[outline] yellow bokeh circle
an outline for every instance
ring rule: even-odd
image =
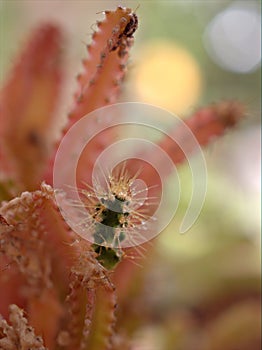
[[[185,113],[188,109],[192,109],[197,103],[201,93],[202,87],[202,75],[198,64],[190,52],[183,48],[176,45],[172,42],[166,42],[159,41],[153,42],[143,47],[139,54],[139,58],[137,62],[135,78],[135,87],[139,100],[148,103],[154,104],[172,111],[178,114]]]

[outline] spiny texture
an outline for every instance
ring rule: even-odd
[[[9,318],[10,324],[0,317],[0,348],[4,350],[28,350],[26,349],[35,350],[47,350],[47,348],[43,345],[43,341],[42,337],[35,335],[33,328],[28,325],[28,322],[24,315],[24,312],[18,306],[14,305],[10,305],[10,314]]]
[[[95,109],[110,103],[115,102],[123,78],[128,57],[128,53],[132,43],[132,35],[136,28],[134,20],[135,15],[130,9],[118,7],[116,11],[105,11],[105,19],[97,24],[98,30],[92,34],[93,43],[88,46],[88,51],[89,57],[83,61],[84,72],[77,77],[79,85],[78,90],[75,96],[75,105],[69,115],[71,120],[67,128],[84,115]],[[127,29],[131,26],[134,25],[134,30],[130,33]]]
[[[1,304],[1,313],[7,318],[9,304],[15,301],[27,311],[29,321],[43,336],[45,344],[50,350],[66,344],[66,334],[73,337],[68,349],[84,348],[88,342],[93,349],[106,349],[110,347],[113,330],[115,306],[116,302],[114,289],[105,270],[99,263],[89,245],[78,240],[73,232],[69,230],[56,206],[52,188],[43,184],[40,189],[33,192],[26,192],[7,203],[2,203],[1,212],[1,268],[0,289],[1,299],[7,302]],[[45,25],[37,30],[28,44],[9,81],[1,93],[1,132],[3,143],[1,147],[1,171],[9,175],[17,174],[19,187],[14,186],[4,179],[0,186],[2,199],[7,200],[24,188],[31,190],[37,187],[45,162],[49,147],[47,130],[57,103],[60,77],[60,31],[52,25]],[[75,102],[65,132],[76,121],[91,110],[115,100],[124,74],[133,32],[136,28],[137,20],[131,10],[118,7],[115,11],[105,11],[105,21],[98,23],[99,31],[93,35],[93,43],[88,47],[89,59],[84,62],[84,72],[79,78],[79,89],[75,97]],[[90,331],[91,317],[98,320]],[[99,151],[101,144],[94,145],[94,151]],[[66,327],[73,322],[69,334]],[[86,310],[80,316],[76,310]],[[88,165],[84,165],[84,170],[88,169]]]
[[[78,84],[78,89],[75,95],[73,108],[69,114],[69,119],[63,131],[63,135],[83,116],[96,109],[115,102],[119,94],[121,84],[125,75],[127,62],[129,56],[128,54],[133,42],[133,34],[137,27],[137,18],[131,9],[119,7],[114,11],[105,11],[105,19],[97,23],[98,30],[92,34],[92,43],[87,47],[88,51],[88,58],[83,61],[83,72],[77,76]],[[83,154],[79,163],[77,177],[89,182],[90,176],[86,169],[91,168],[98,155],[105,147],[105,141],[110,142],[113,138],[112,132],[103,133],[92,142],[89,143],[88,150],[88,154]],[[52,165],[54,161],[55,153],[46,175],[45,180],[52,185]],[[92,125],[90,122],[90,131],[92,134]]]
[[[187,147],[189,157],[197,151],[191,146],[192,134],[196,139],[200,146],[204,146],[215,140],[237,124],[240,120],[244,118],[246,111],[244,105],[237,101],[226,101],[215,103],[205,107],[201,108],[183,121],[193,134],[185,133],[183,128],[175,127],[167,132],[169,136],[165,136],[158,144],[169,156],[175,165],[183,163],[186,159],[185,153],[174,140],[178,140]],[[130,277],[137,269],[131,261],[125,261],[119,265],[114,275],[114,281],[118,288],[118,295],[127,294],[132,280]],[[139,175],[146,183],[149,189],[148,196],[154,197],[159,195],[161,188],[161,179],[155,170],[148,163],[143,163],[143,172]],[[161,159],[157,160],[166,178],[170,175],[170,169]],[[127,166],[133,169],[139,169],[141,166],[141,162],[133,159],[127,162]],[[155,154],[150,153],[146,153],[142,151],[141,154],[149,163],[153,156],[155,162]],[[137,251],[131,248],[128,253],[137,257]],[[150,249],[150,245],[146,244],[144,249]],[[150,209],[152,214],[154,208],[153,204]],[[128,274],[129,278],[125,278]]]
[[[19,277],[18,281],[23,287],[23,293],[20,288],[21,295],[16,295],[17,291],[12,291],[12,296],[20,298],[20,304],[27,309],[29,320],[37,331],[45,330],[44,335],[45,342],[51,349],[55,347],[56,338],[61,346],[65,346],[69,349],[84,349],[85,345],[94,338],[89,336],[93,315],[101,318],[94,331],[96,340],[92,340],[94,349],[109,349],[111,335],[113,334],[114,314],[116,301],[115,290],[106,271],[97,261],[96,255],[85,242],[77,242],[74,234],[69,232],[58,211],[54,202],[54,193],[50,186],[43,184],[40,190],[31,193],[27,192],[0,207],[0,231],[1,253],[4,258],[3,262],[8,266],[15,264],[12,274],[7,267],[6,273],[1,275],[0,283],[8,279],[8,285],[15,283],[15,278]],[[103,295],[105,301],[102,315],[98,313],[99,308],[95,308],[95,297]],[[60,323],[66,327],[64,331],[60,331],[58,327]],[[5,298],[6,290],[1,289],[2,298]],[[22,278],[17,274],[16,269],[20,272]],[[2,310],[2,314],[7,314],[6,310]],[[69,343],[64,340],[70,339]]]
[[[37,330],[45,329],[45,340],[48,345],[52,344],[54,335],[57,331],[57,320],[61,314],[61,307],[58,298],[59,288],[57,291],[54,284],[62,286],[65,282],[62,269],[56,269],[56,264],[62,250],[54,247],[55,240],[61,235],[66,239],[66,231],[59,230],[59,216],[53,221],[51,215],[57,213],[53,199],[53,190],[48,186],[42,185],[41,189],[31,193],[27,192],[0,207],[0,212],[2,216],[1,235],[0,234],[2,260],[8,267],[1,275],[0,281],[9,285],[13,285],[13,281],[16,281],[18,273],[18,280],[21,285],[17,290],[12,291],[12,295],[17,293],[21,305],[27,308],[30,321],[37,319],[37,322],[33,322],[34,326]],[[7,291],[1,288],[1,295],[3,299]],[[2,305],[1,312],[6,315],[6,309],[3,309],[8,305]],[[46,211],[50,220],[44,221]],[[44,311],[41,318],[38,317],[41,309]],[[41,307],[41,303],[48,301],[47,305]],[[52,224],[53,230],[48,229],[48,224]],[[45,316],[52,315],[51,322]]]
[[[101,264],[101,250],[94,251],[93,247],[69,229],[56,204],[53,187],[40,182],[45,179],[51,184],[54,158],[59,142],[51,157],[49,150],[51,142],[48,130],[52,124],[59,98],[61,69],[60,65],[61,37],[60,30],[53,25],[47,24],[37,30],[26,47],[9,80],[1,92],[0,105],[0,165],[0,311],[3,317],[0,321],[0,348],[6,350],[43,350],[47,348],[51,350],[104,350],[129,349],[129,341],[125,335],[127,331],[121,323],[116,330],[116,293],[121,297],[117,307],[121,308],[121,302],[129,303],[128,295],[134,282],[132,277],[136,266],[122,260],[117,269],[111,272]],[[78,76],[78,86],[73,107],[61,136],[62,139],[67,130],[90,111],[115,101],[118,96],[135,30],[137,26],[137,17],[130,9],[118,7],[115,11],[106,11],[104,21],[97,23],[98,31],[93,34],[93,41],[88,48],[89,58],[83,62],[83,73]],[[213,136],[221,135],[228,126],[232,126],[242,112],[236,113],[237,108],[228,104],[223,104],[212,107],[207,107],[199,111],[186,122],[201,144],[207,144]],[[105,147],[105,135],[103,134],[90,143],[88,151],[80,160],[77,177],[88,182],[92,173],[92,165],[97,156]],[[179,149],[170,143],[167,138],[159,143],[176,164],[184,160]],[[155,181],[154,176],[146,168],[144,175],[147,185]],[[111,131],[106,134],[108,143],[115,138]],[[55,194],[66,201],[65,195],[61,192]],[[8,319],[10,305],[10,324],[3,319]],[[119,189],[119,183],[115,183],[114,190]],[[89,130],[91,135],[93,131],[91,125]],[[122,219],[120,224],[127,225]],[[69,162],[65,156],[64,163]],[[130,312],[127,316],[129,322]]]
[[[141,237],[146,230],[146,221],[149,217],[146,214],[150,205],[147,196],[147,188],[138,188],[136,182],[138,174],[131,176],[131,172],[127,171],[124,163],[115,168],[113,172],[109,174],[105,185],[103,185],[98,179],[94,189],[90,188],[79,190],[81,200],[72,202],[73,207],[75,205],[79,211],[82,219],[77,223],[86,233],[86,238],[93,242],[92,247],[98,255],[97,259],[108,270],[114,269],[117,264],[121,261],[124,255],[122,247],[133,246],[139,245]],[[142,201],[146,209],[140,211]]]
[[[42,186],[42,191],[37,191],[34,193],[24,192],[20,198],[16,198],[1,207],[1,213],[5,218],[1,225],[7,228],[1,234],[1,251],[5,253],[6,256],[17,263],[22,272],[26,273],[27,280],[30,285],[35,286],[41,290],[44,286],[48,286],[50,283],[49,279],[50,271],[49,261],[46,255],[46,247],[40,243],[42,241],[45,234],[45,227],[41,224],[41,220],[39,217],[39,212],[42,208],[44,204],[44,200],[48,200],[50,195],[48,192],[50,188]],[[38,261],[35,249],[37,249],[39,256],[43,257]]]
[[[70,291],[66,299],[67,309],[67,315],[65,325],[65,329],[60,332],[58,339],[59,344],[67,349],[107,349],[111,348],[111,338],[113,335],[113,328],[115,321],[115,317],[114,312],[116,304],[116,299],[115,288],[110,280],[107,270],[97,263],[96,254],[87,250],[81,254],[77,263],[71,269],[69,284]],[[96,302],[96,298],[98,301],[105,300],[102,303]],[[106,320],[104,319],[106,314]]]

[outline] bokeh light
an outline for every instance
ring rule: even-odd
[[[204,41],[208,52],[211,57],[218,65],[227,70],[240,73],[249,73],[256,69],[260,66],[261,56],[261,29],[261,16],[256,5],[253,1],[248,1],[244,2],[236,2],[221,12],[216,15],[208,25],[204,34]]]
[[[149,103],[171,110],[178,114],[185,113],[188,108],[196,104],[201,93],[202,87],[202,77],[199,65],[189,51],[179,46],[172,42],[164,41],[153,41],[145,45],[141,51],[139,57],[139,61],[136,68],[135,83],[136,91],[140,100]]]

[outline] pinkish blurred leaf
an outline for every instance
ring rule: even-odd
[[[1,149],[0,153],[2,166],[8,170],[13,170],[13,174],[23,188],[34,190],[41,183],[40,178],[47,158],[51,140],[49,136],[59,99],[61,79],[61,44],[62,40],[60,30],[56,27],[47,23],[34,32],[23,53],[19,58],[18,61],[0,95],[0,123]]]

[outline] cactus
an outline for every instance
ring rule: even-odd
[[[8,81],[1,91],[0,104],[0,155],[1,167],[0,190],[0,261],[1,265],[0,288],[0,348],[5,350],[22,349],[56,349],[85,350],[128,349],[130,344],[125,330],[116,328],[118,295],[122,301],[127,293],[121,282],[124,274],[131,281],[137,267],[124,257],[129,255],[114,244],[110,250],[100,246],[101,233],[96,233],[94,245],[85,241],[69,228],[57,206],[52,181],[54,159],[59,142],[55,144],[49,131],[55,121],[55,116],[59,100],[62,74],[61,57],[62,35],[60,29],[51,24],[45,24],[34,32],[18,61]],[[132,45],[138,19],[131,9],[118,7],[115,11],[104,11],[105,19],[97,24],[98,30],[92,35],[92,42],[87,48],[89,56],[83,63],[84,72],[77,77],[78,88],[74,97],[74,103],[65,126],[61,132],[60,140],[69,128],[89,112],[116,101],[126,69],[129,51]],[[222,103],[199,110],[186,121],[201,145],[205,145],[215,136],[219,136],[243,116],[244,112],[239,103]],[[129,195],[131,182],[126,174],[125,184],[116,176],[111,182],[111,189],[115,186],[113,200],[109,196],[105,199],[112,204],[116,198],[121,201],[120,216],[115,217],[110,210],[105,211],[95,202],[86,201],[100,216],[100,221],[109,223],[113,236],[103,236],[103,240],[114,240],[115,230],[120,227],[119,241],[123,230],[139,220],[139,214],[129,220],[130,214],[123,209],[126,198],[116,193],[126,186]],[[86,182],[90,180],[93,162],[104,146],[102,138],[91,143],[91,156],[82,158],[79,167],[79,173]],[[168,137],[158,143],[177,164],[183,161],[180,150],[171,146]],[[156,181],[150,170],[145,169],[143,178],[151,184]],[[88,191],[82,190],[85,198]],[[113,131],[109,136],[114,139]],[[119,263],[117,269],[114,262]]]

